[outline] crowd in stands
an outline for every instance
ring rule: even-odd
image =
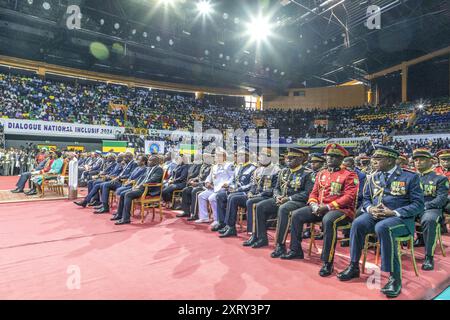
[[[280,110],[274,109],[259,111],[247,110],[241,105],[223,105],[217,102],[210,102],[208,98],[197,100],[193,95],[99,83],[80,83],[76,81],[65,82],[34,77],[5,74],[0,73],[0,117],[11,118],[117,126],[148,129],[150,133],[155,130],[193,130],[195,120],[202,121],[203,130],[211,128],[222,130],[229,128],[240,129],[258,128],[279,129],[281,143],[293,143],[298,138],[354,137],[369,136],[376,138],[389,135],[450,132],[450,99],[446,98],[429,101],[418,103],[404,103],[392,106],[366,106],[344,109],[335,109],[323,111],[313,110]],[[127,106],[126,110],[110,108],[110,103],[118,101]],[[316,120],[323,121],[318,126]],[[255,118],[262,120],[258,122]]]

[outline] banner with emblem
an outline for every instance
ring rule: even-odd
[[[151,153],[164,154],[165,152],[165,142],[163,141],[152,141],[146,140],[145,143],[145,154],[153,154]]]

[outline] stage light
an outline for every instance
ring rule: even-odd
[[[269,19],[259,15],[259,16],[252,19],[251,20],[247,25],[247,32],[251,39],[256,42],[260,42],[266,40],[270,35],[271,37],[271,31],[272,27],[269,21]]]
[[[48,2],[43,2],[43,5],[42,5],[45,10],[49,10],[51,7],[50,3]]]
[[[212,6],[210,2],[211,1],[205,0],[200,0],[197,4],[197,10],[203,15],[209,15],[212,11]]]
[[[422,104],[420,104],[416,107],[420,110],[424,109],[424,105]]]

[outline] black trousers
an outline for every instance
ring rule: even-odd
[[[307,206],[292,212],[291,231],[291,238],[290,249],[297,252],[301,250],[301,245],[303,230],[303,225],[306,223],[313,223],[322,221],[323,231],[324,235],[323,242],[323,246],[321,258],[322,261],[332,263],[334,259],[334,254],[337,241],[337,227],[348,224],[352,220],[342,212],[337,210],[328,211],[323,217],[315,215],[312,211],[311,206]]]
[[[302,202],[293,201],[289,201],[279,207],[278,212],[277,222],[276,243],[279,244],[285,244],[290,225],[292,216],[292,213],[296,210],[306,206],[306,203]]]
[[[190,214],[190,209],[192,201],[192,192],[194,188],[192,186],[188,186],[183,189],[181,197],[182,197],[181,207],[185,215],[186,214]]]
[[[194,187],[191,193],[191,198],[190,215],[193,217],[198,217],[198,203],[197,205],[198,200],[198,196],[201,192],[205,191],[205,188],[203,187]]]
[[[420,217],[420,221],[422,229],[424,242],[425,242],[425,254],[428,256],[434,256],[434,253],[437,242],[437,228],[440,228],[440,220],[442,217],[442,210],[438,209],[430,209],[424,211]]]
[[[282,232],[278,232],[280,227],[277,223],[277,242],[278,243],[284,243],[284,241],[278,242],[279,237],[285,237],[285,233],[288,227],[289,217],[290,212],[301,207],[305,205],[304,203],[293,201],[289,201],[279,206],[276,202],[274,198],[272,198],[259,202],[256,206],[255,218],[256,226],[256,233],[258,239],[267,239],[267,221],[274,218],[278,216],[279,217],[277,221],[281,226]]]
[[[248,199],[245,193],[244,192],[240,192],[238,193],[233,193],[228,196],[227,206],[226,209],[225,224],[231,227],[235,227],[237,219],[237,215],[239,207],[244,208],[246,208],[246,204]]]
[[[178,184],[173,184],[168,186],[163,189],[162,193],[162,197],[165,202],[170,202],[172,199],[173,192],[176,190],[181,190],[185,188],[186,187],[186,183],[176,183]]]
[[[133,200],[141,197],[144,192],[143,188],[138,190],[131,190],[121,194],[118,207],[117,212],[118,217],[121,218],[122,221],[126,222],[130,221],[132,202]]]
[[[16,185],[19,190],[23,190],[24,189],[27,182],[28,181],[29,181],[31,177],[31,173],[30,172],[26,172],[22,174],[21,174],[19,179]]]
[[[247,211],[247,215],[246,213],[247,219],[247,233],[253,233],[256,228],[256,219],[254,219],[254,213],[256,210],[256,206],[258,203],[271,198],[267,197],[254,197],[249,199],[248,199],[246,203]]]

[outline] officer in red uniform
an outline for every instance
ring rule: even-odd
[[[434,171],[438,174],[441,175],[446,176],[450,183],[450,149],[445,149],[440,151],[435,155],[439,158],[439,163],[441,164],[437,167],[436,167]],[[447,203],[443,212],[450,213],[450,189]]]
[[[333,265],[334,253],[337,240],[337,227],[348,224],[353,220],[358,192],[359,182],[356,172],[341,168],[343,160],[349,154],[347,150],[338,144],[329,144],[325,149],[325,153],[327,165],[327,169],[320,171],[316,178],[313,189],[309,197],[308,206],[295,210],[292,214],[290,251],[281,257],[283,259],[303,259],[303,254],[301,243],[303,227],[304,223],[322,222],[324,235],[322,257],[323,265],[319,273],[321,277],[329,276],[333,271]]]

